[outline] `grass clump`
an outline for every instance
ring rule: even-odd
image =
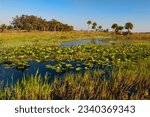
[[[127,65],[123,65],[117,68],[114,68],[112,72],[112,76],[111,77],[106,79],[102,77],[102,71],[100,70],[95,70],[91,73],[90,71],[86,71],[84,74],[78,73],[79,74],[68,73],[64,76],[60,78],[56,78],[52,81],[50,83],[47,75],[45,76],[45,80],[42,80],[41,76],[40,75],[30,76],[25,78],[24,77],[22,81],[18,81],[15,85],[11,86],[8,86],[3,89],[0,89],[0,99],[13,99],[30,100],[28,99],[35,100],[41,100],[39,99],[46,100],[54,100],[58,99],[69,100],[93,100],[91,99],[98,100],[121,100],[136,99],[134,100],[145,99],[150,99],[150,76],[149,69],[148,69],[150,66],[149,59],[148,59],[144,61],[140,61],[140,63],[136,65],[132,65],[127,69],[125,69]]]
[[[96,38],[106,36],[109,34],[101,32],[97,33],[91,32],[92,33],[82,32],[50,32],[37,32],[39,31],[31,32],[13,32],[15,31],[11,32],[0,33],[0,49],[12,48],[21,47],[27,47],[25,46],[33,47],[38,46],[36,47],[43,46],[41,47],[48,46],[57,46],[61,44],[62,42],[76,40],[83,39]]]

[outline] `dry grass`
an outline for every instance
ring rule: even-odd
[[[113,43],[119,44],[134,45],[150,45],[150,34],[140,33],[135,33],[131,35],[125,35],[127,36],[121,35],[115,35],[113,36],[113,40],[111,39],[107,40],[110,41]]]
[[[145,39],[150,40],[150,34],[148,33],[135,33],[132,35],[130,35],[130,38],[132,39],[143,40],[147,40]]]
[[[101,37],[109,34],[105,33],[97,33],[93,32],[89,33],[85,32],[38,32],[40,31],[32,32],[23,32],[11,31],[13,32],[8,32],[0,33],[0,48],[5,48],[16,47],[27,46],[31,46],[31,47],[36,45],[45,46],[54,45],[58,45],[63,42],[66,41],[68,41],[82,39],[92,38]]]

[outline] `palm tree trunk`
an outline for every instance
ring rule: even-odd
[[[89,29],[90,25],[88,25],[88,34],[90,32]]]

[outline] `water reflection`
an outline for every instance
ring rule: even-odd
[[[46,74],[47,74],[50,79],[52,80],[55,76],[60,77],[64,76],[67,73],[79,73],[79,72],[83,74],[85,73],[86,69],[85,70],[86,65],[82,62],[76,61],[67,61],[62,64],[62,67],[66,70],[63,70],[59,72],[58,73],[55,69],[47,68],[46,65],[50,65],[54,66],[60,63],[57,62],[55,61],[42,62],[40,63],[33,61],[28,62],[28,63],[30,67],[26,69],[22,70],[19,70],[14,67],[6,68],[5,68],[4,64],[2,65],[0,65],[0,83],[3,82],[6,86],[7,82],[9,84],[15,83],[19,80],[20,80],[25,76],[29,76],[34,75],[32,76],[36,75],[37,71],[41,76],[43,79]],[[102,76],[105,78],[111,78],[112,74],[112,66],[101,65],[93,64],[93,67],[89,68],[90,71],[91,69],[91,74],[93,70],[99,69],[103,71],[104,71]],[[72,68],[70,69],[66,68],[66,65],[64,64],[71,64],[72,66]],[[80,68],[80,70],[78,72],[76,68]]]
[[[60,45],[60,47],[69,47],[82,45],[87,44],[96,44],[107,45],[111,43],[109,42],[105,42],[100,39],[94,38],[94,39],[80,40],[73,41],[69,42],[65,42]]]

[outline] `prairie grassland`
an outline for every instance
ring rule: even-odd
[[[121,35],[117,36],[110,33],[98,32],[81,32],[77,31],[71,32],[41,32],[37,31],[31,32],[13,31],[6,31],[8,32],[0,33],[0,47],[1,49],[6,48],[10,48],[26,46],[32,46],[30,47],[37,46],[57,46],[61,44],[62,42],[76,40],[82,39],[97,38],[102,38],[105,36],[109,36],[114,38],[103,39],[106,41],[111,41],[112,43],[121,44],[138,45],[150,45],[150,34],[134,33],[136,34],[125,36]]]
[[[108,41],[111,41],[113,43],[120,44],[135,45],[150,45],[150,34],[140,33],[135,33],[131,35],[124,35],[126,36],[122,35],[115,35],[111,37],[114,37],[113,41],[112,39],[108,39]]]
[[[150,33],[134,33],[133,35],[129,35],[129,38],[133,39],[137,40],[136,39],[140,40],[144,40],[148,39],[149,41],[150,37]]]
[[[93,38],[107,36],[111,36],[111,33],[79,32],[6,32],[4,33],[0,33],[0,54],[4,56],[0,56],[0,63],[14,63],[18,65],[24,66],[24,62],[26,62],[29,60],[35,60],[40,61],[47,60],[68,61],[66,60],[81,61],[85,61],[90,64],[92,64],[92,62],[96,62],[100,64],[107,64],[112,63],[117,66],[117,69],[114,68],[112,72],[112,77],[107,79],[102,79],[102,70],[93,70],[92,72],[87,70],[85,74],[79,73],[78,74],[68,73],[61,78],[57,78],[52,82],[48,83],[48,76],[45,76],[45,81],[41,81],[41,76],[38,74],[34,76],[30,76],[23,78],[23,80],[12,85],[0,88],[0,99],[40,99],[150,99],[150,47],[150,34],[135,34],[127,36],[115,36],[115,38],[105,40],[112,41],[117,45],[100,46],[102,45],[90,45],[74,47],[60,48],[51,46],[58,46],[61,42],[82,39]],[[123,45],[125,44],[130,46]]]
[[[37,75],[24,78],[20,83],[18,80],[17,84],[10,86],[5,87],[5,89],[0,89],[0,99],[7,99],[11,100],[15,99],[22,100],[35,100],[40,99],[44,100],[46,99],[50,100],[63,99],[76,99],[85,100],[89,99],[99,100],[97,99],[112,100],[116,99],[118,100],[122,99],[124,100],[131,99],[129,100],[136,99],[134,100],[143,99],[150,99],[150,74],[149,69],[150,65],[149,61],[150,59],[148,59],[144,61],[140,61],[137,65],[128,65],[131,66],[127,69],[123,68],[125,67],[124,65],[118,68],[113,70],[111,78],[105,79],[102,78],[102,71],[100,70],[95,70],[91,72],[87,71],[84,75],[79,73],[77,74],[67,73],[64,77],[60,78],[55,78],[55,80],[50,83],[48,83],[48,76],[45,76],[45,81],[41,81],[41,76],[37,74]]]
[[[13,32],[8,32],[0,33],[0,48],[9,48],[25,46],[32,46],[30,47],[37,46],[56,46],[60,44],[65,41],[77,40],[82,39],[94,38],[106,36],[109,34],[101,32],[100,33],[90,32],[91,33],[83,32],[51,32],[38,32],[40,31],[32,32],[19,32],[11,31]]]

